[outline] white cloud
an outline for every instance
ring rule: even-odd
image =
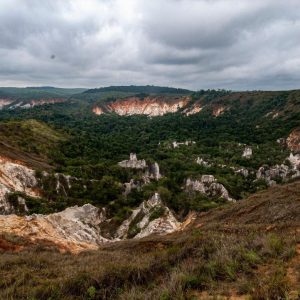
[[[270,89],[297,88],[300,75],[300,39],[300,2],[295,0],[282,1],[278,0],[250,1],[220,0],[50,0],[0,0],[0,85],[45,85],[94,87],[115,84],[155,84],[196,88]]]

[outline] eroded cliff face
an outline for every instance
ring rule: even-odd
[[[98,106],[95,106],[92,111],[93,111],[94,114],[99,115],[103,114],[104,112],[102,108]]]
[[[46,216],[42,215],[20,216],[12,215],[4,216],[0,216],[0,227],[3,233],[5,232],[19,236],[29,240],[34,243],[38,243],[42,241],[46,241],[54,244],[62,251],[69,251],[75,253],[77,253],[83,250],[93,249],[97,249],[97,243],[106,240],[100,236],[97,226],[101,220],[101,214],[97,208],[87,204],[82,207],[71,207],[62,212],[53,214]]]
[[[36,106],[40,106],[48,104],[53,104],[66,102],[67,100],[63,98],[53,98],[45,99],[43,98],[34,100],[24,101],[20,100],[20,101],[7,98],[8,99],[0,99],[0,109],[4,109],[2,108],[8,109],[12,109],[21,108],[25,109],[28,108],[32,108]]]
[[[226,107],[222,105],[217,105],[213,107],[213,110],[212,115],[215,117],[217,117],[224,113],[226,109]]]
[[[0,214],[7,214],[15,212],[14,206],[10,202],[8,197],[10,193],[16,192],[20,192],[32,197],[37,197],[40,195],[40,191],[38,187],[38,182],[35,176],[35,171],[26,166],[21,162],[12,160],[6,157],[0,156]],[[19,199],[20,205],[23,205],[21,199]]]
[[[196,102],[192,101],[191,96],[181,96],[183,97],[175,96],[160,95],[158,96],[150,96],[143,98],[137,96],[133,96],[106,103],[96,105],[92,108],[93,114],[100,115],[107,113],[115,113],[121,116],[140,115],[146,115],[151,117],[158,116],[162,116],[168,113],[175,113],[179,111],[183,114],[187,116],[193,115],[202,112],[203,110],[207,110],[215,117],[222,115],[225,111],[230,110],[230,107],[219,103],[205,103],[200,99],[196,100]]]
[[[163,234],[170,233],[180,228],[180,224],[168,208],[162,204],[159,194],[156,194],[148,200],[143,202],[138,208],[133,211],[130,217],[126,220],[110,235],[104,234],[102,228],[109,224],[111,220],[106,217],[105,209],[97,208],[90,204],[86,204],[81,207],[76,206],[68,208],[61,212],[48,215],[41,215],[19,216],[14,215],[0,216],[0,226],[2,233],[8,233],[17,235],[29,240],[34,243],[44,242],[46,241],[55,245],[62,251],[69,251],[75,253],[85,250],[92,249],[97,249],[99,245],[124,239],[131,238],[141,238],[153,234]]]
[[[25,108],[29,108],[33,107],[38,106],[49,104],[63,103],[67,100],[60,98],[54,98],[52,99],[47,99],[31,100],[29,103],[22,106],[20,107]]]
[[[142,99],[135,97],[130,97],[112,102],[105,105],[105,110],[108,112],[113,112],[121,116],[140,115],[157,116],[161,116],[167,113],[175,113],[180,109],[186,106],[190,100],[190,97],[179,97],[171,99],[167,99],[162,96],[149,96]],[[98,115],[103,113],[103,108],[99,106],[95,106],[93,109],[93,112]]]
[[[189,107],[184,110],[184,114],[187,116],[199,113],[200,112],[204,109],[203,108],[200,104],[194,104],[193,106]]]
[[[286,141],[288,148],[294,153],[300,153],[300,128],[296,128],[298,129],[295,129],[291,132]]]
[[[3,107],[9,106],[12,102],[13,104],[13,100],[9,99],[10,98],[4,99],[6,98],[2,99],[4,98],[0,99],[0,109],[5,108]]]

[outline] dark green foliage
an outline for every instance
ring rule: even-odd
[[[95,99],[101,103],[117,99],[120,95],[113,93],[124,93],[121,95],[138,94],[141,98],[152,93],[180,93],[185,91],[151,86],[145,87],[130,86],[132,87],[113,87],[91,90],[83,94],[78,93],[67,102],[48,106],[41,106],[26,110],[0,111],[0,120],[11,120],[0,125],[0,134],[2,140],[24,151],[41,156],[56,168],[54,172],[69,174],[83,180],[74,184],[67,196],[61,192],[58,197],[63,197],[63,204],[89,201],[100,206],[108,204],[119,220],[126,216],[126,209],[133,208],[159,190],[164,202],[177,212],[182,213],[192,209],[202,211],[223,204],[224,200],[210,199],[196,194],[188,195],[182,190],[188,177],[195,177],[205,174],[212,174],[226,187],[233,198],[240,199],[267,186],[263,180],[254,182],[256,170],[263,164],[273,165],[283,163],[289,152],[275,141],[279,138],[286,137],[292,129],[298,126],[300,117],[299,100],[300,96],[298,91],[284,92],[247,92],[241,93],[222,90],[202,90],[192,94],[192,103],[199,103],[205,108],[200,113],[186,117],[182,112],[153,118],[142,116],[121,117],[115,114],[93,115],[91,109]],[[121,168],[116,163],[128,158],[130,152],[136,152],[139,158],[152,162],[157,161],[164,177],[158,182],[153,182],[141,191],[133,191],[128,197],[122,196],[123,184],[133,178],[140,179],[142,172]],[[44,184],[46,200],[58,202],[52,176]],[[212,116],[212,110],[215,105],[226,105],[231,108],[218,117]],[[174,141],[182,142],[188,140],[196,141],[196,144],[172,149],[170,144]],[[253,147],[253,157],[249,159],[242,158],[244,143]],[[247,178],[235,173],[232,168],[246,167],[253,173]],[[199,166],[194,162],[198,156],[210,162],[210,167]],[[272,111],[285,112],[282,116],[275,118],[265,116]],[[82,189],[83,181],[87,189]],[[38,88],[33,92],[40,92]],[[92,178],[95,182],[89,183]]]
[[[161,217],[165,214],[165,208],[160,206],[158,206],[154,208],[150,212],[149,220],[150,222]]]
[[[150,85],[144,86],[138,86],[132,85],[130,86],[113,86],[100,88],[92,89],[85,91],[84,93],[91,93],[112,92],[122,92],[137,93],[158,94],[191,94],[192,92],[193,91],[178,88],[162,87]]]

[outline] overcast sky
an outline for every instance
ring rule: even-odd
[[[295,0],[0,0],[0,86],[20,86],[47,85],[65,87],[97,87],[109,85],[150,84],[182,87],[194,89],[209,88],[224,88],[237,90],[258,89],[285,89],[300,88],[300,0]]]

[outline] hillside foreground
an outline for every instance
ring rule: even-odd
[[[300,182],[296,181],[285,185],[278,185],[253,195],[247,199],[204,213],[192,215],[187,219],[185,229],[165,236],[151,236],[143,239],[118,242],[105,245],[98,250],[83,252],[77,255],[58,252],[54,246],[48,243],[34,244],[20,237],[8,234],[2,234],[0,241],[1,256],[0,261],[0,299],[217,299],[271,299],[300,299]]]

